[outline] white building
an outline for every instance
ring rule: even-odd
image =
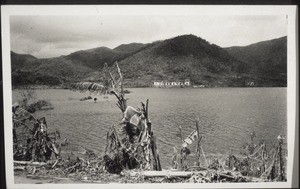
[[[162,81],[154,81],[154,86],[159,87],[159,86],[163,86],[164,84],[164,82]]]
[[[155,86],[153,87],[179,87],[190,86],[190,81],[189,79],[185,79],[185,81],[184,82],[180,81],[154,81],[153,85]]]
[[[190,86],[190,80],[189,79],[185,79],[184,85],[189,86]]]

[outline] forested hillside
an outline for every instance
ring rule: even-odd
[[[125,86],[130,87],[144,87],[151,86],[154,80],[179,80],[190,79],[193,85],[204,85],[207,87],[241,87],[248,86],[248,82],[254,82],[256,86],[286,86],[287,76],[287,37],[261,42],[247,46],[241,47],[236,47],[222,48],[203,39],[194,35],[184,35],[148,44],[137,43],[123,44],[113,49],[102,47],[78,51],[65,56],[43,59],[39,59],[30,55],[22,54],[11,52],[11,60],[13,81],[13,85],[22,85],[25,83],[35,84],[58,85],[78,81],[94,81],[101,82],[103,78],[102,68],[106,62],[110,67],[115,61],[119,62],[121,68],[125,79]]]

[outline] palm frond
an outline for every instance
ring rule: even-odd
[[[104,75],[104,79],[102,82],[102,84],[94,82],[88,82],[86,81],[74,83],[70,84],[70,89],[75,90],[82,92],[87,92],[87,91],[96,93],[101,94],[115,93],[118,97],[124,96],[123,85],[123,77],[117,62],[111,67],[110,69],[106,63],[105,64],[103,68]]]
[[[18,127],[20,125],[25,125],[26,127],[25,123],[26,121],[37,120],[33,115],[34,114],[32,114],[26,110],[20,107],[18,107],[14,109],[13,114],[13,119],[14,127]]]
[[[99,94],[103,94],[107,93],[108,88],[103,85],[99,83],[91,82],[76,82],[78,83],[74,83],[70,84],[70,88],[73,90],[79,91],[81,92],[85,92],[89,91],[90,92],[94,92]]]

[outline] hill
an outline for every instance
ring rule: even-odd
[[[225,50],[218,46],[210,43],[200,38],[193,35],[184,35],[162,41],[157,42],[147,46],[142,50],[122,60],[119,64],[127,81],[136,85],[142,84],[147,86],[152,84],[153,80],[182,80],[188,78],[195,84],[203,84],[209,86],[236,86],[236,75],[240,73],[248,73],[248,68],[244,66],[243,62],[237,60],[228,54]]]
[[[280,82],[276,85],[286,85],[287,75],[287,36],[275,39],[261,42],[242,47],[237,47],[239,46],[224,48],[230,55],[243,62],[245,62],[251,71],[251,75],[262,79],[271,80],[274,82]]]
[[[97,70],[102,69],[104,65],[105,61],[108,65],[111,65],[116,61],[120,60],[126,57],[128,53],[126,52],[121,52],[110,49],[106,47],[98,47],[100,48],[96,48],[87,50],[83,50],[72,53],[71,54],[64,57],[62,58],[66,61],[69,61],[75,64],[91,68]]]
[[[25,54],[19,54],[11,51],[12,72],[15,78],[17,78],[22,75],[26,72],[27,83],[33,84],[34,73],[41,74],[48,78],[53,76],[59,80],[63,82],[73,82],[83,80],[102,80],[102,76],[101,72],[104,65],[106,62],[110,67],[115,61],[119,61],[129,56],[135,51],[144,46],[143,44],[132,43],[132,44],[122,45],[116,48],[118,50],[113,50],[106,47],[101,47],[85,50],[77,51],[68,55],[52,58],[42,59],[38,59],[33,56]],[[19,81],[19,79],[16,79],[13,81]],[[25,71],[21,73],[20,70]]]
[[[129,44],[124,44],[120,45],[117,47],[112,50],[114,50],[118,52],[130,53],[135,52],[142,48],[146,46],[146,44],[138,43],[131,43]]]
[[[31,68],[39,66],[40,63],[39,62],[37,58],[31,55],[27,54],[19,54],[12,51],[11,52],[11,62],[12,62],[11,66],[11,70],[13,71],[17,69],[31,69]]]
[[[131,43],[129,44],[123,44],[113,49],[112,49],[105,47],[101,47],[85,50],[78,51],[66,56],[62,57],[64,61],[68,61],[78,65],[84,66],[96,70],[101,70],[106,62],[110,67],[115,61],[120,61],[125,58],[132,55],[132,54],[146,46],[145,44],[139,43]]]
[[[58,81],[52,77],[59,79],[60,83],[65,83],[77,81],[101,81],[103,78],[102,69],[105,62],[110,66],[117,60],[124,74],[125,82],[125,86],[134,87],[151,86],[154,80],[181,80],[189,78],[194,85],[204,85],[208,87],[245,86],[250,82],[255,82],[255,86],[286,86],[286,37],[258,43],[243,47],[236,47],[222,48],[203,39],[194,35],[183,35],[172,38],[147,44],[136,43],[124,44],[112,49],[106,47],[102,47],[74,52],[69,55],[45,59],[38,59],[30,55],[23,55],[11,52],[12,68],[12,72],[19,71],[26,71],[27,75],[30,73],[44,75],[47,79]]]

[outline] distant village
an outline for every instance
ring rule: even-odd
[[[154,81],[153,86],[156,87],[187,87],[191,86],[190,80],[188,79],[183,80],[185,81]]]
[[[201,88],[208,87],[208,86],[201,84],[203,85],[192,85],[189,79],[185,79],[184,81],[154,81],[153,83],[153,87],[165,88],[170,87],[179,87],[183,88],[186,87]],[[256,85],[257,84],[253,81],[245,81],[244,86],[245,87],[255,87]]]

